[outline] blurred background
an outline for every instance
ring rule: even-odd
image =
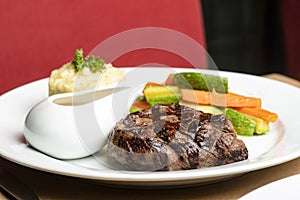
[[[300,1],[296,0],[202,0],[203,12],[205,24],[207,46],[209,54],[212,56],[219,69],[225,70],[236,71],[253,74],[260,75],[268,73],[281,73],[300,80]]]
[[[286,72],[286,55],[284,40],[283,23],[280,0],[202,0],[208,51],[213,58],[219,68],[224,70],[237,71],[248,73],[261,74],[272,72],[277,72],[282,73]]]
[[[300,80],[300,52],[299,48],[300,42],[300,1],[294,0],[202,0],[204,20],[205,22],[206,38],[208,51],[213,58],[219,69],[242,72],[259,75],[270,73],[281,73]]]
[[[260,75],[271,73],[281,73],[300,80],[300,1],[296,0],[160,0],[87,0],[83,2],[78,0],[69,1],[65,0],[36,0],[20,1],[0,0],[0,94],[26,83],[49,76],[52,70],[71,60],[75,49],[82,48],[87,52],[91,51],[97,44],[113,35],[133,28],[150,26],[167,28],[181,32],[191,37],[204,46],[220,70],[232,71]],[[162,51],[152,52],[147,50],[147,62],[162,63],[169,66],[190,67],[183,59]],[[119,65],[124,64],[128,66],[142,64],[142,54],[138,51],[137,54],[131,53],[125,58],[121,58],[114,64]],[[165,63],[164,58],[169,58]]]

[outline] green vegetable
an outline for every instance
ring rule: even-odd
[[[81,49],[77,49],[75,53],[74,59],[73,59],[72,63],[77,71],[81,70],[83,67],[83,65],[82,67],[84,61],[83,56],[83,50]]]
[[[193,72],[182,72],[184,73],[179,73],[175,74],[173,80],[175,83],[179,88],[192,89],[200,90],[211,91],[215,90],[216,92],[223,93],[228,93],[228,80],[226,77],[222,77],[208,74],[205,74]]]
[[[214,106],[201,105],[187,102],[183,101],[180,101],[179,104],[182,105],[190,107],[194,109],[199,110],[205,113],[216,114],[224,114],[223,110],[220,109]]]
[[[232,123],[234,128],[238,135],[241,135],[252,136],[256,130],[256,122],[251,118],[246,115],[239,112],[235,110],[230,108],[226,108],[225,111],[226,116],[227,116]]]
[[[101,59],[99,57],[93,56],[87,56],[84,60],[83,51],[82,49],[77,49],[75,53],[74,59],[73,59],[72,63],[77,71],[79,71],[86,67],[90,69],[91,72],[95,73],[96,71],[100,71],[104,69],[105,69],[105,62]]]
[[[146,99],[148,103],[152,106],[156,104],[166,104],[179,103],[179,100],[181,97],[180,91],[178,87],[174,86],[147,86],[149,87],[145,87],[143,91]]]
[[[254,117],[246,115],[255,121],[256,122],[255,133],[258,134],[263,134],[270,131],[270,127],[268,122],[259,118]]]
[[[104,66],[105,62],[103,60],[98,57],[94,56],[89,56],[87,57],[86,57],[82,66],[85,67],[89,68],[91,72],[95,73],[97,71],[103,71],[101,70],[105,69],[105,64]]]
[[[136,111],[144,110],[142,108],[134,106],[131,106],[129,110],[129,113],[138,112]]]
[[[147,101],[146,100],[146,99],[144,95],[140,96],[139,96],[135,98],[134,103],[137,102]]]
[[[134,101],[129,110],[129,113],[131,113],[145,109],[144,105],[147,104],[145,96],[138,96]],[[141,105],[142,103],[142,107]]]

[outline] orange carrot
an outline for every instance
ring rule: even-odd
[[[232,93],[224,93],[209,92],[200,90],[182,89],[181,90],[182,100],[192,103],[199,104],[208,105],[212,105],[226,107],[260,107],[261,105],[261,99],[259,98],[252,97],[248,97]]]
[[[153,82],[147,82],[145,86],[145,87],[152,86],[162,86],[162,84]]]
[[[174,74],[172,73],[170,73],[165,82],[165,85],[175,85],[174,81],[173,80]]]
[[[227,107],[251,107],[251,108],[255,107],[256,108],[260,108],[262,103],[262,102],[261,98],[253,97],[249,97],[234,93],[229,92],[229,93],[226,94]],[[229,103],[231,104],[228,104]],[[244,103],[244,106],[243,105]]]
[[[277,120],[278,116],[276,113],[270,112],[270,111],[259,108],[233,108],[240,112],[254,117],[262,119],[268,122],[273,122]]]
[[[150,105],[145,101],[136,101],[138,102],[134,102],[132,105],[133,107],[137,107],[142,109],[146,109],[150,108]]]

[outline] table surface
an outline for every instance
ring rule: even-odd
[[[170,199],[174,200],[205,199],[237,199],[255,189],[271,182],[296,174],[300,174],[300,158],[272,167],[247,173],[233,179],[207,185],[202,185],[178,189],[126,189],[109,187],[98,183],[94,183],[81,179],[52,174],[24,167],[0,157],[0,167],[13,174],[21,180],[33,190],[38,195],[40,199],[110,199],[110,200],[123,198],[123,200],[130,199],[148,200],[158,199],[162,199],[166,200]],[[288,83],[300,87],[300,82],[285,76],[278,74],[269,74],[264,77],[266,77]],[[0,200],[4,199],[8,199],[3,192],[0,191]]]

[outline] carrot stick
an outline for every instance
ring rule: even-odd
[[[251,107],[260,108],[262,103],[261,99],[256,97],[249,97],[241,95],[234,93],[229,92],[229,93],[226,94],[227,107]]]
[[[153,82],[147,82],[145,86],[145,87],[152,86],[162,86],[162,84]]]
[[[181,90],[182,100],[192,103],[207,105],[212,105],[226,107],[260,107],[261,105],[261,99],[259,98],[252,97],[248,97],[232,93],[227,93],[225,94],[213,92],[209,92],[200,90],[183,89]]]
[[[142,109],[146,109],[150,108],[150,105],[145,101],[136,101],[138,102],[134,102],[132,105],[132,106],[137,107]]]
[[[170,73],[165,82],[165,85],[175,85],[174,81],[173,80],[174,74],[172,73]]]
[[[242,113],[258,118],[262,119],[268,122],[273,122],[277,120],[278,116],[276,113],[270,112],[270,111],[259,108],[233,108],[236,110]]]

